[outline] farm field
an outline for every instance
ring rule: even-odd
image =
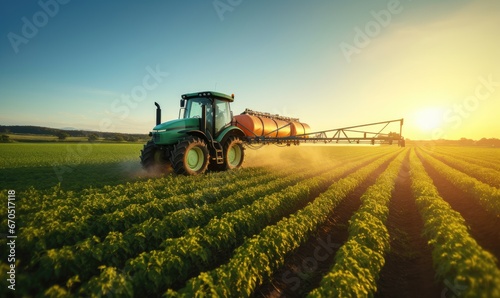
[[[24,190],[32,186],[38,189],[48,189],[59,184],[66,190],[80,190],[84,188],[118,184],[127,182],[141,170],[140,166],[137,161],[142,144],[104,144],[84,142],[78,143],[16,143],[0,144],[0,177],[2,177],[2,188],[6,185],[13,189]]]
[[[16,292],[17,296],[81,297],[101,296],[122,297],[213,297],[500,297],[500,167],[500,150],[491,148],[366,146],[303,146],[286,148],[266,147],[255,151],[246,149],[247,160],[242,169],[225,172],[211,172],[201,176],[151,175],[140,169],[138,156],[141,144],[0,144],[1,197],[7,200],[9,190],[15,190],[15,224]],[[6,296],[9,267],[4,256],[0,261],[0,297]],[[0,240],[0,245],[8,255],[6,234]],[[4,215],[0,224],[6,228],[10,223]],[[1,214],[7,215],[7,204],[1,204]]]

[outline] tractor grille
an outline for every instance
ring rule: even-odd
[[[153,133],[153,141],[156,143],[160,142],[160,134],[156,133]]]

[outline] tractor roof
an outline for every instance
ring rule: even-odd
[[[185,94],[181,96],[184,99],[188,99],[196,97],[211,97],[222,100],[232,102],[234,101],[234,95],[230,96],[222,93],[210,91],[205,91],[201,92],[197,92],[193,93]]]

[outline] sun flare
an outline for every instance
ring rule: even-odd
[[[425,108],[420,110],[415,113],[415,123],[418,128],[423,131],[430,131],[440,127],[442,120],[443,115],[441,110],[437,108]]]

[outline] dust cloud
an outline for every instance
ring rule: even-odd
[[[266,145],[258,149],[245,148],[245,161],[242,167],[273,167],[277,168],[298,167],[303,167],[307,165],[312,167],[322,165],[326,163],[334,163],[339,159],[332,155],[332,150],[322,146],[287,146],[281,147],[274,145]]]
[[[119,168],[122,174],[128,178],[132,180],[144,178],[159,178],[169,174],[173,173],[173,169],[170,165],[166,165],[162,167],[158,166],[153,168],[149,170],[145,170],[141,165],[139,161],[127,161],[119,164]]]
[[[264,145],[258,149],[254,149],[247,146],[245,148],[245,159],[242,167],[246,168],[255,167],[263,167],[276,169],[293,168],[316,167],[323,166],[327,163],[332,165],[337,164],[343,159],[339,151],[332,150],[332,146],[310,145],[288,146]],[[141,166],[139,161],[127,161],[121,163],[119,166],[120,171],[130,179],[134,180],[144,178],[160,178],[174,173],[172,168],[169,164],[165,166],[153,168],[147,171]]]

